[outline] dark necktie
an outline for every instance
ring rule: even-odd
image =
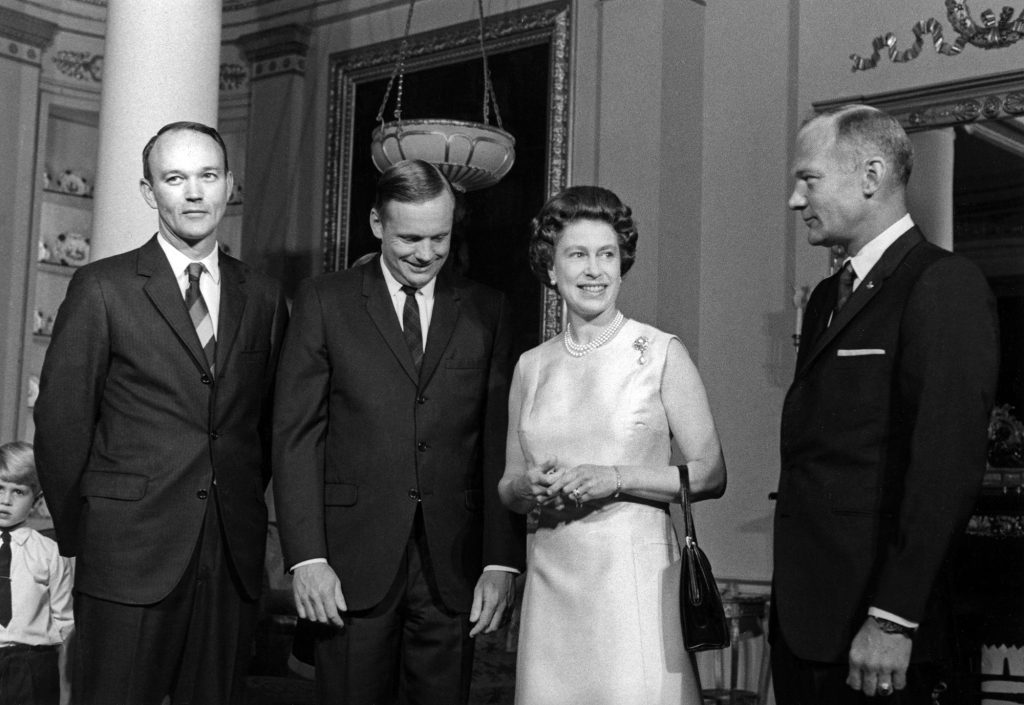
[[[214,373],[215,349],[216,341],[211,317],[199,286],[200,276],[205,268],[203,264],[194,262],[188,265],[188,286],[185,297],[185,302],[207,360],[211,373]]]
[[[11,533],[7,530],[3,530],[0,534],[2,541],[0,545],[0,623],[5,627],[9,624],[12,614],[11,577]]]
[[[423,342],[419,306],[416,296],[417,288],[410,286],[401,286],[406,297],[403,312],[403,332],[415,366],[419,372],[423,354]]]
[[[845,305],[852,294],[854,282],[856,278],[856,274],[853,268],[851,259],[846,261],[838,279],[837,294],[837,298],[834,310],[834,315],[838,314]]]

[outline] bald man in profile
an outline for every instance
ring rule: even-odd
[[[794,379],[785,400],[782,417],[781,472],[776,509],[772,664],[778,705],[861,704],[878,695],[894,703],[926,704],[952,684],[950,562],[951,544],[964,529],[978,493],[986,463],[987,429],[998,369],[998,337],[994,299],[981,272],[968,261],[928,243],[906,209],[906,188],[914,159],[911,143],[897,120],[873,107],[853,105],[813,117],[798,132],[793,168],[795,184],[788,206],[805,220],[811,245],[844,249],[844,268],[815,287],[807,306]]]

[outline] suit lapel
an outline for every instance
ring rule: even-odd
[[[448,275],[443,271],[438,277],[434,297],[434,303],[420,377],[420,388],[424,388],[429,383],[454,332],[459,315],[459,296]]]
[[[184,299],[174,274],[155,236],[139,249],[137,269],[138,274],[148,279],[143,288],[145,292],[157,310],[189,353],[199,369],[209,372],[209,368],[195,329],[184,305]]]
[[[406,343],[382,273],[380,269],[381,265],[378,257],[363,266],[363,295],[366,301],[366,312],[392,352],[414,384],[418,382],[419,378]]]
[[[225,365],[237,336],[246,305],[245,274],[243,266],[237,261],[221,252],[219,256],[219,265],[221,274],[220,297],[216,351],[216,370],[219,375],[225,370]]]
[[[919,231],[915,226],[902,235],[888,248],[852,294],[840,312],[834,316],[831,322],[812,343],[810,351],[803,360],[797,372],[797,376],[803,373],[821,353],[850,323],[867,304],[882,291],[885,281],[896,269],[910,251],[924,239]],[[828,311],[824,311],[823,314],[827,322]],[[834,301],[834,294],[830,299]]]

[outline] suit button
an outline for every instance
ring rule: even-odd
[[[212,440],[218,440],[220,436],[219,433],[215,432],[211,432],[210,431],[209,436]]]
[[[408,495],[410,498],[418,502],[421,501],[421,494],[417,489],[413,488],[409,490]]]
[[[421,405],[426,403],[427,399],[427,397],[421,395],[416,398],[416,403]]]
[[[205,373],[203,373],[200,378],[201,383],[205,385],[207,385],[211,384],[212,380],[211,380],[210,376]]]
[[[417,444],[417,449],[421,452],[426,451],[429,447],[429,445],[425,442],[422,441]]]
[[[203,500],[207,499],[208,495],[208,491],[205,489],[201,489],[197,491],[196,495],[198,499]]]

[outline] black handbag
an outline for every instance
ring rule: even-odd
[[[685,539],[681,542],[680,611],[684,646],[688,652],[722,649],[730,646],[730,637],[719,590],[708,559],[697,543],[690,503],[690,492],[687,466],[682,464],[679,468],[681,491],[681,502],[685,525]]]

